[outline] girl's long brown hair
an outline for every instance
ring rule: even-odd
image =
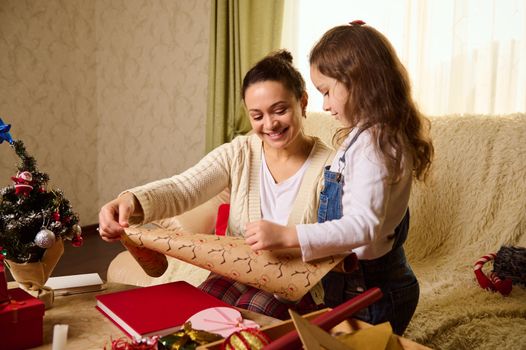
[[[426,178],[434,152],[433,145],[429,136],[430,122],[418,110],[411,97],[411,90],[407,71],[398,58],[394,49],[385,36],[375,29],[360,23],[336,27],[326,32],[310,52],[310,65],[324,75],[335,79],[346,86],[349,96],[345,114],[349,119],[350,127],[340,129],[334,136],[333,142],[340,145],[354,126],[358,126],[370,129],[378,142],[375,146],[383,157],[396,182],[402,174],[401,162],[404,154],[412,155],[414,176],[421,181]]]

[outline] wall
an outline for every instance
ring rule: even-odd
[[[82,225],[95,224],[100,206],[126,188],[185,170],[204,154],[204,125],[206,117],[209,22],[210,1],[165,0],[152,2],[133,0],[63,1],[59,0],[37,1],[0,0],[0,117],[12,125],[13,138],[24,140],[27,149],[37,160],[39,168],[50,175],[50,186],[61,188],[80,216]],[[9,185],[19,160],[4,142],[0,147],[0,186]]]

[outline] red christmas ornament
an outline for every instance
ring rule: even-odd
[[[78,247],[82,246],[83,242],[83,237],[79,234],[77,235],[75,235],[72,240],[72,246],[77,247]]]
[[[59,212],[57,211],[58,212],[53,212],[52,217],[54,221],[60,221],[60,219],[61,217]]]
[[[152,337],[147,337],[138,339],[134,339],[130,341],[124,338],[120,338],[115,340],[112,340],[111,344],[112,346],[111,350],[157,350],[158,348],[159,336],[154,336]]]

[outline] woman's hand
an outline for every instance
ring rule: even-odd
[[[245,238],[245,242],[250,246],[253,251],[286,248],[299,247],[299,243],[295,226],[292,227],[284,226],[263,220],[253,222],[246,224]]]
[[[128,192],[109,202],[102,207],[99,213],[99,233],[102,239],[108,242],[113,242],[119,240],[121,236],[124,232],[124,228],[129,227],[129,217],[139,208],[140,210],[140,205],[134,195]]]

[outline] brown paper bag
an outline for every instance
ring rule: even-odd
[[[54,245],[46,250],[41,260],[37,262],[19,263],[6,259],[8,263],[10,272],[21,288],[44,302],[46,309],[52,306],[54,299],[53,291],[44,285],[46,283],[64,251],[63,241],[59,238]]]

